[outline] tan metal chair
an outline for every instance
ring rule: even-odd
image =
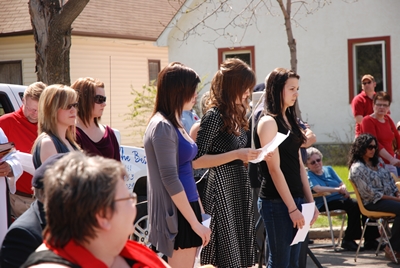
[[[361,198],[359,192],[355,183],[349,179],[353,187],[354,191],[356,195],[358,205],[361,213],[367,217],[367,219],[363,228],[362,234],[358,248],[355,257],[354,261],[356,262],[361,245],[361,243],[364,237],[365,231],[368,226],[377,226],[381,231],[381,236],[379,240],[379,244],[375,252],[376,256],[377,256],[381,245],[384,239],[390,247],[391,253],[395,256],[394,252],[390,243],[386,230],[389,220],[393,219],[396,215],[393,213],[374,211],[367,210],[364,206]],[[376,222],[370,222],[370,220],[376,220]],[[395,257],[396,263],[398,263],[396,258]]]
[[[335,251],[338,251],[342,239],[344,226],[345,221],[347,217],[347,214],[345,210],[339,210],[341,209],[334,210],[330,210],[327,202],[326,197],[327,196],[331,194],[330,192],[322,192],[313,194],[314,198],[318,197],[322,197],[324,202],[325,212],[320,212],[320,215],[325,216],[328,218],[329,225],[332,242],[332,245]],[[342,221],[339,235],[337,243],[335,241],[335,237],[331,217],[333,216],[342,216]]]
[[[400,181],[399,177],[398,177],[393,173],[392,172],[390,173],[392,177],[395,182],[395,184],[400,192]]]

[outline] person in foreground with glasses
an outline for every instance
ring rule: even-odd
[[[78,96],[74,89],[64,85],[57,84],[46,87],[42,93],[39,102],[38,127],[38,131],[39,135],[35,141],[32,150],[33,163],[36,169],[49,157],[58,153],[66,153],[71,151],[80,150],[80,148],[75,139],[75,123],[77,115],[78,103]]]
[[[119,143],[113,130],[108,126],[100,125],[100,120],[106,106],[106,98],[105,94],[104,83],[90,77],[77,79],[71,86],[71,88],[75,89],[79,96],[78,117],[76,125],[76,140],[83,150],[92,155],[99,155],[120,161]]]
[[[396,166],[400,166],[400,160],[395,157],[395,153],[393,147],[393,141],[395,140],[397,144],[400,144],[400,136],[396,128],[394,123],[388,114],[389,108],[390,110],[391,99],[390,95],[385,92],[381,91],[376,93],[373,100],[373,108],[374,112],[370,115],[363,118],[361,125],[361,133],[368,133],[376,137],[377,141],[379,155],[385,163],[385,168],[389,171],[393,173],[398,177]]]
[[[354,118],[356,122],[355,129],[355,137],[361,134],[361,123],[364,117],[373,113],[373,98],[375,94],[375,90],[376,84],[375,80],[373,76],[369,74],[365,74],[361,79],[361,83],[362,91],[357,95],[353,99],[351,103],[352,110]]]
[[[324,166],[322,161],[323,155],[319,150],[313,147],[307,148],[307,160],[306,165],[308,169],[308,180],[312,191],[316,193],[327,192],[332,193],[326,197],[329,210],[334,210],[338,209],[345,210],[347,214],[347,226],[344,237],[341,244],[341,247],[350,251],[357,251],[358,245],[354,240],[360,239],[361,235],[361,224],[364,224],[366,217],[362,217],[356,200],[351,198],[347,190],[345,185],[331,166]],[[377,227],[372,226],[366,229],[364,247],[365,250],[376,249],[379,243],[375,240],[380,236]],[[326,210],[322,197],[316,197],[314,199],[320,212],[325,212]]]
[[[369,134],[361,134],[352,145],[349,155],[349,161],[348,163],[350,180],[356,185],[364,205],[367,210],[385,212],[390,212],[396,214],[393,225],[392,224],[390,243],[395,252],[395,256],[392,255],[388,244],[385,248],[385,256],[395,263],[395,257],[400,262],[400,194],[390,173],[383,167],[379,159],[379,154],[377,150],[378,146],[378,142],[376,138]]]
[[[123,165],[117,161],[99,156],[88,156],[81,152],[71,152],[60,159],[45,173],[44,178],[45,199],[44,203],[47,223],[43,233],[44,242],[28,259],[21,267],[50,267],[78,267],[86,268],[93,267],[117,267],[121,268],[128,267],[152,267],[156,268],[170,267],[152,251],[145,246],[128,239],[129,235],[135,231],[133,223],[136,215],[136,195],[129,192],[123,180],[127,173]]]

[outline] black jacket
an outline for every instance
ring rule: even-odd
[[[45,215],[42,203],[37,200],[35,200],[29,209],[20,216],[9,228],[2,244],[0,254],[0,267],[4,268],[19,267],[26,261],[30,254],[34,252],[38,246],[42,244],[43,240],[42,235],[42,231],[46,225]]]

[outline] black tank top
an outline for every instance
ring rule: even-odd
[[[283,174],[292,196],[293,197],[304,197],[303,187],[300,174],[299,149],[301,145],[301,139],[298,138],[301,134],[298,129],[294,129],[294,132],[291,131],[290,135],[278,147],[280,158],[280,168]],[[263,199],[281,199],[281,198],[274,184],[265,161],[263,161],[258,164],[262,178],[261,188],[258,196]],[[288,130],[282,121],[273,116],[278,128],[278,132],[286,135]],[[258,121],[254,129],[254,142],[256,148],[261,148],[259,136],[257,132]]]
[[[36,265],[44,263],[52,263],[61,264],[71,268],[80,268],[82,267],[73,263],[72,263],[51,251],[52,250],[41,250],[43,251],[38,251],[31,254],[25,262],[25,263],[20,266],[20,268],[25,268],[29,267],[33,265]],[[137,262],[137,261],[126,258],[124,258],[127,263],[129,267],[133,267]]]
[[[67,260],[64,259],[52,251],[48,250],[42,250],[44,251],[39,251],[32,253],[22,266],[19,267],[22,268],[26,268],[35,265],[43,263],[53,263],[65,265],[65,266],[73,268],[80,268],[80,266],[72,263]]]

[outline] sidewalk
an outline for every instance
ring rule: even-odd
[[[329,228],[311,228],[309,234],[310,238],[314,240],[314,244],[310,245],[309,247],[314,255],[320,263],[323,268],[338,267],[351,267],[370,268],[393,267],[400,267],[399,264],[392,263],[387,259],[385,258],[384,251],[380,251],[376,257],[375,251],[371,250],[365,251],[361,251],[358,256],[356,263],[354,260],[355,256],[355,252],[351,251],[347,251],[340,249],[337,253],[333,248]],[[316,268],[318,267],[308,255],[307,258],[307,268]],[[335,227],[334,231],[336,239],[339,235],[339,227]],[[259,268],[258,263],[251,268]]]
[[[310,245],[311,250],[323,267],[356,267],[356,266],[364,268],[393,267],[399,267],[399,265],[391,262],[387,259],[385,257],[384,251],[380,251],[376,257],[375,251],[371,250],[359,252],[356,263],[354,260],[355,256],[355,252],[342,250],[335,252],[331,246],[323,247],[325,245],[330,245],[332,244],[330,232],[329,228],[311,228],[309,234],[310,238],[314,240],[314,244]],[[317,267],[308,255],[307,262],[307,268],[315,268]],[[339,235],[340,227],[334,227],[334,233],[336,239]]]
[[[380,251],[376,257],[375,251],[371,250],[365,251],[360,252],[357,259],[357,262],[354,261],[355,256],[355,252],[351,251],[341,251],[335,252],[332,247],[326,247],[314,248],[320,244],[326,244],[330,242],[330,240],[321,240],[317,239],[319,240],[314,240],[314,245],[310,246],[312,252],[324,268],[327,267],[355,267],[368,268],[391,267],[399,267],[399,265],[391,262],[385,258],[384,251]],[[308,255],[307,262],[307,268],[315,268],[317,267]]]
[[[351,267],[370,268],[393,267],[399,267],[400,265],[393,263],[386,259],[384,255],[384,251],[380,251],[376,257],[375,251],[371,250],[365,251],[360,252],[357,259],[357,262],[354,262],[355,252],[351,251],[341,251],[335,252],[332,247],[322,247],[314,248],[317,246],[322,246],[332,242],[330,239],[318,239],[314,240],[314,244],[310,246],[311,251],[320,263],[323,268],[339,267]],[[308,255],[307,258],[307,268],[319,268]],[[259,268],[258,263],[251,268]],[[265,265],[262,267],[265,268]]]

